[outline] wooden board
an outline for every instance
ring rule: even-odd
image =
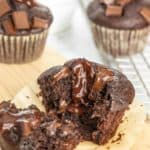
[[[25,64],[21,65],[12,65],[0,64],[0,101],[5,100],[12,99],[18,91],[22,88],[27,84],[29,84],[32,80],[36,80],[36,79],[41,72],[53,65],[55,65],[62,64],[65,60],[62,56],[53,50],[51,50],[47,48],[44,53],[42,57],[32,63]]]

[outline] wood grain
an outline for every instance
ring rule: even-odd
[[[4,100],[8,100],[13,98],[17,92],[27,84],[29,84],[32,80],[36,80],[36,79],[41,72],[53,65],[55,65],[62,64],[65,60],[62,56],[53,50],[51,50],[47,48],[40,59],[37,60],[32,63],[18,65],[14,65],[0,64],[0,101]]]

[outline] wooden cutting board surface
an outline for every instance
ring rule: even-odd
[[[30,83],[32,80],[36,80],[36,79],[40,73],[41,73],[46,69],[47,69],[51,66],[61,64],[66,60],[61,55],[53,50],[47,48],[40,59],[37,60],[32,63],[17,65],[12,65],[0,64],[0,101],[5,100],[9,100],[13,98],[18,91],[26,85]]]

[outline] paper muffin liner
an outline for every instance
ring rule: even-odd
[[[92,29],[93,34],[96,45],[100,50],[102,50],[108,54],[109,54],[115,57],[121,56],[125,56],[134,54],[143,51],[146,45],[148,36],[150,29],[150,27],[142,28],[144,29],[134,30],[125,30],[113,29],[105,27],[91,23]]]
[[[29,35],[13,36],[9,36],[0,34],[0,62],[3,63],[10,63],[8,64],[17,63],[23,63],[30,62],[36,59],[41,56],[42,53],[44,49],[46,40],[47,39],[48,31],[49,30],[45,30],[39,33],[34,33]]]

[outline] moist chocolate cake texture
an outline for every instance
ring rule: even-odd
[[[38,128],[31,133],[30,136],[21,141],[20,146],[20,150],[72,150],[78,145],[81,140],[82,142],[82,137],[79,130],[77,124],[70,121],[57,119],[59,117],[51,118],[51,116],[48,116],[48,119],[47,117],[43,119],[43,121],[39,128]]]
[[[43,97],[43,103],[46,109],[46,113],[40,112],[34,105],[24,110],[18,109],[14,105],[9,102],[4,102],[0,104],[0,143],[4,150],[74,150],[79,143],[83,141],[90,141],[101,145],[107,143],[114,135],[118,127],[122,120],[124,113],[132,102],[134,97],[134,89],[130,81],[120,72],[90,61],[83,59],[75,59],[65,63],[63,66],[57,66],[50,69],[43,73],[38,79],[38,84],[40,85],[41,91],[40,95]]]
[[[150,0],[93,0],[89,5],[87,12],[89,19],[96,24],[101,26],[118,29],[140,29],[146,27],[148,27],[150,22]]]
[[[19,144],[22,138],[27,137],[40,123],[44,114],[41,112],[34,106],[30,106],[29,108],[25,109],[17,109],[15,105],[10,103],[11,102],[5,102],[5,101],[0,104],[0,146],[1,146],[3,150],[18,150],[19,148]]]
[[[52,111],[56,112],[59,119],[64,120],[68,120],[76,123],[84,140],[89,140],[95,143],[99,144],[103,144],[107,143],[110,138],[115,134],[117,128],[121,122],[125,111],[128,109],[129,104],[131,104],[133,100],[135,94],[134,89],[131,83],[123,74],[116,70],[108,68],[99,64],[89,61],[85,59],[75,59],[65,63],[63,66],[57,66],[50,69],[43,73],[38,79],[38,84],[40,85],[41,93],[43,99],[43,103],[46,108],[47,112]]]

